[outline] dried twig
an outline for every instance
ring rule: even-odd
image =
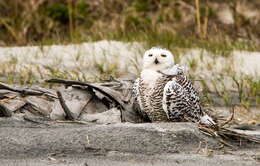
[[[68,86],[75,85],[87,86],[90,84],[83,82],[71,80],[61,79],[48,79],[50,80],[45,80],[45,82],[50,83],[57,83],[64,84]]]
[[[233,105],[232,109],[232,113],[230,118],[226,121],[219,125],[219,127],[222,127],[229,123],[233,120],[234,116],[235,105],[234,107]]]
[[[237,143],[238,141],[241,145],[241,140],[248,141],[255,143],[260,143],[260,139],[254,136],[240,133],[222,127],[227,124],[233,119],[234,113],[234,106],[232,110],[233,111],[232,115],[227,121],[222,124],[217,128],[211,128],[207,126],[201,125],[199,123],[198,128],[202,133],[203,133],[209,136],[211,136],[215,138],[222,144],[226,146],[234,148],[235,147],[224,140],[230,141],[234,141]]]
[[[27,121],[38,124],[47,125],[45,126],[49,126],[51,125],[43,122],[41,121],[43,120],[50,120],[46,118],[43,119],[39,118],[33,118],[26,115],[24,115],[23,118],[26,122]]]
[[[65,113],[68,120],[72,120],[72,121],[76,119],[73,117],[71,112],[65,102],[64,97],[63,99],[62,95],[60,91],[57,91],[57,95],[60,103]]]
[[[86,103],[81,110],[81,113],[86,109],[88,105],[94,98],[93,96],[89,99],[88,99]]]
[[[55,120],[55,122],[60,123],[73,123],[82,124],[87,125],[85,124],[89,124],[91,123],[83,121],[75,120],[65,120],[67,121],[61,120]]]
[[[211,136],[215,138],[223,145],[234,148],[234,146],[228,143],[222,139],[220,135],[219,135],[217,130],[210,128],[209,128],[206,126],[202,125],[198,125],[198,129],[203,133],[209,136]]]
[[[21,93],[21,94],[26,96],[27,95],[43,95],[44,93],[45,92],[40,92],[35,90],[27,89],[15,88],[3,83],[0,83],[0,89],[2,89],[9,90],[14,92]]]
[[[44,90],[39,90],[35,89],[37,90],[26,88],[16,88],[0,82],[0,89],[3,89],[8,90],[14,92],[20,93],[23,96],[29,96],[27,95],[35,96],[39,96],[46,95],[47,97],[56,98],[56,96],[49,92],[43,91]]]

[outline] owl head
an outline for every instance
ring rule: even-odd
[[[145,52],[143,58],[143,69],[158,70],[163,70],[172,67],[174,64],[174,58],[172,54],[169,50],[159,47],[152,47],[152,48],[146,51]]]

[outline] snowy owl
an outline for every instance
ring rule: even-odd
[[[151,122],[162,121],[189,121],[193,122],[207,125],[211,126],[217,124],[202,108],[200,103],[200,99],[198,93],[194,87],[190,80],[188,80],[186,75],[185,75],[187,68],[174,64],[174,57],[170,51],[166,49],[158,47],[153,47],[145,52],[143,58],[143,68],[140,77],[135,82],[133,90],[136,101],[139,105],[141,110],[141,114],[149,118]]]

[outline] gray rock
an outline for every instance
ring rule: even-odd
[[[98,124],[108,124],[117,123],[121,123],[121,113],[119,109],[113,108],[109,110],[101,113],[87,114],[83,114],[81,115],[80,120],[88,122],[94,122]]]
[[[48,157],[44,158],[31,158],[9,159],[0,159],[1,163],[1,166],[47,166],[83,166],[173,166],[177,165],[186,166],[205,166],[214,165],[218,166],[222,165],[227,166],[255,166],[259,164],[254,158],[253,155],[241,155],[234,155],[230,154],[220,155],[207,156],[202,154],[169,154],[147,155],[127,153],[122,153],[114,152],[106,156],[94,156],[86,155],[66,156],[61,157],[58,155],[53,154]]]
[[[178,164],[190,166],[219,165],[226,165],[249,166],[257,165],[259,153],[259,146],[253,145],[254,148],[246,149],[242,147],[236,151],[218,150],[219,145],[216,141],[202,134],[197,128],[195,124],[187,123],[147,123],[139,124],[123,123],[108,125],[98,125],[91,123],[85,125],[73,123],[56,123],[48,121],[41,123],[32,123],[27,121],[17,120],[13,118],[0,118],[0,161],[2,166],[42,166],[46,165],[55,166],[80,165],[99,166],[97,165],[120,166],[140,165],[147,166],[174,165]]]
[[[137,124],[125,123],[109,125],[89,125],[65,124],[50,126],[39,124],[22,124],[25,122],[12,122],[15,120],[11,120],[12,126],[8,128],[8,119],[2,119],[0,122],[0,142],[1,146],[0,153],[0,158],[16,155],[17,156],[40,156],[52,153],[79,154],[92,153],[105,154],[110,151],[115,151],[137,153],[147,154],[170,153],[189,151],[196,149],[201,141],[208,142],[209,147],[213,147],[217,146],[217,142],[214,140],[207,137],[197,130],[196,125],[188,123],[155,123]]]

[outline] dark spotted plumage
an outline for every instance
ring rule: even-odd
[[[147,116],[152,122],[157,121],[168,121],[167,115],[166,114],[163,110],[162,106],[162,102],[163,88],[149,89],[149,88],[142,79],[137,79],[136,81],[135,90],[137,95],[136,96],[137,103],[140,105],[142,115],[145,116]],[[157,84],[156,82],[156,87],[163,87],[163,82],[158,82]]]
[[[136,81],[135,87],[136,93],[136,100],[140,105],[142,114],[146,115],[152,121],[189,121],[194,122],[205,123],[211,125],[215,124],[211,117],[209,116],[202,110],[198,93],[194,87],[192,83],[183,72],[179,72],[178,74],[174,75],[167,75],[162,73],[160,77],[157,78],[155,84],[151,89],[141,78]]]
[[[164,104],[164,110],[168,116],[169,119],[173,121],[186,121],[199,122],[201,117],[204,115],[200,105],[200,99],[198,93],[191,83],[184,74],[179,74],[175,76],[174,77],[170,76],[164,76],[167,77],[172,77],[170,81],[169,80],[164,88],[163,102]]]

